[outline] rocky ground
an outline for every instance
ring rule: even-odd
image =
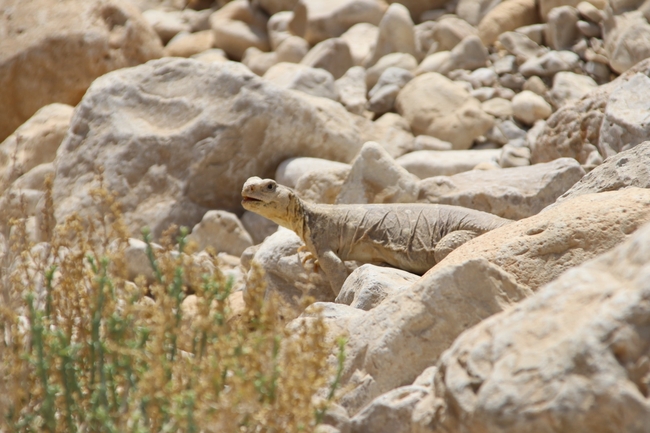
[[[646,2],[613,0],[400,0],[237,0],[230,2],[167,0],[4,0],[0,7],[0,252],[8,242],[10,217],[27,218],[28,236],[35,244],[47,239],[41,231],[46,177],[51,174],[56,222],[89,211],[101,167],[104,185],[117,196],[134,239],[145,224],[156,238],[172,224],[189,226],[200,251],[210,246],[221,253],[223,268],[243,291],[252,260],[265,268],[268,293],[277,293],[292,306],[292,316],[312,314],[297,300],[309,294],[324,308],[333,341],[341,333],[348,337],[343,383],[349,390],[320,432],[648,432],[650,427],[650,230],[650,216],[650,8]],[[461,246],[421,277],[396,269],[350,263],[351,275],[335,298],[323,273],[306,258],[297,235],[239,207],[241,186],[249,176],[269,177],[296,190],[303,199],[324,203],[440,203],[470,207],[517,221]],[[144,242],[132,239],[128,252],[131,278],[145,271]]]

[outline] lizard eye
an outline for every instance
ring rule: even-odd
[[[270,183],[267,185],[267,189],[269,190],[273,190],[274,188],[274,184]]]

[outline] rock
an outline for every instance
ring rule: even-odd
[[[603,37],[605,43],[605,47],[611,68],[616,72],[620,74],[626,71],[640,61],[650,57],[650,25],[641,11],[633,11],[625,13],[621,15],[612,16],[611,11],[606,13],[606,17],[602,23]]]
[[[294,17],[290,24],[290,29],[292,33],[305,39],[313,45],[326,39],[339,36],[354,25],[363,22],[378,25],[385,11],[385,3],[374,0],[344,0],[333,2],[299,0],[294,9]]]
[[[225,211],[213,210],[207,212],[203,217],[200,223],[196,224],[188,237],[188,241],[192,241],[196,243],[200,252],[208,247],[213,248],[215,252],[222,252],[239,257],[245,249],[253,245],[253,241],[250,235],[239,220],[236,215]]]
[[[285,11],[292,11],[297,3],[297,0],[256,0],[256,1],[260,8],[270,15],[272,16]]]
[[[599,38],[602,36],[601,27],[597,24],[592,22],[582,21],[582,20],[577,22],[577,28],[582,35],[588,38],[593,38],[591,37]]]
[[[450,54],[451,56],[452,70],[456,69],[473,70],[485,66],[488,59],[488,52],[478,36],[474,35],[470,35],[465,38],[451,50]]]
[[[284,89],[298,90],[307,94],[330,99],[335,101],[338,100],[338,94],[332,74],[325,70],[318,68],[313,68],[305,65],[290,63],[279,63],[274,65],[264,74],[263,78],[271,83]]]
[[[366,96],[367,91],[366,82],[366,72],[364,68],[360,66],[354,66],[346,71],[344,75],[335,82],[335,86],[339,96],[339,102],[350,112],[361,116],[365,111],[368,102]]]
[[[388,3],[400,3],[404,5],[410,12],[413,19],[417,21],[421,16],[429,11],[438,9],[444,7],[447,2],[444,0],[389,0]],[[421,19],[418,21],[422,21]]]
[[[596,7],[593,4],[586,1],[581,1],[576,7],[581,17],[585,19],[594,23],[601,23],[603,19],[603,13]]]
[[[545,38],[547,23],[537,23],[539,24],[534,24],[517,28],[515,31],[524,35],[539,45],[545,45]]]
[[[502,147],[502,152],[499,159],[499,165],[503,168],[522,167],[530,165],[530,160],[531,152],[528,147],[521,147],[507,144]]]
[[[456,13],[458,17],[466,21],[472,25],[477,26],[489,11],[493,9],[499,2],[482,0],[460,0],[456,8]]]
[[[240,219],[242,224],[247,232],[251,235],[252,240],[255,245],[259,244],[267,237],[276,232],[279,225],[259,215],[249,211],[245,211]]]
[[[492,69],[499,75],[516,73],[517,69],[517,61],[515,55],[506,55],[493,62]],[[508,31],[502,35],[508,35],[509,33]],[[501,44],[505,47],[504,43]]]
[[[210,49],[191,56],[191,58],[207,63],[217,63],[229,61],[224,51],[220,49]]]
[[[512,107],[515,119],[529,125],[533,124],[538,120],[547,119],[552,113],[552,107],[542,97],[530,91],[524,90],[513,98],[512,103]]]
[[[591,171],[557,199],[558,203],[580,195],[618,190],[629,187],[650,188],[650,155],[650,141],[646,141],[630,149],[612,156],[603,163]]]
[[[180,57],[189,57],[212,48],[214,41],[214,36],[212,30],[205,30],[195,33],[187,34],[179,38],[175,38],[165,47],[164,52],[165,56]]]
[[[369,91],[368,96],[370,97],[368,109],[373,112],[378,114],[382,114],[393,109],[394,103],[398,93],[414,76],[411,72],[401,68],[390,67],[383,72],[375,86]]]
[[[469,23],[455,16],[451,15],[443,18],[438,21],[436,26],[433,31],[433,37],[437,45],[437,51],[449,51],[455,47],[459,42],[468,36],[477,34],[477,30]]]
[[[536,76],[530,76],[526,81],[523,87],[524,90],[528,90],[540,96],[545,96],[548,90],[545,83],[540,77]],[[560,82],[563,86],[560,88],[564,88],[564,78],[568,78],[568,76],[561,78]],[[568,73],[566,72],[561,72],[557,75]],[[568,102],[575,98],[571,98],[566,102]],[[573,90],[567,90],[570,92]]]
[[[542,55],[546,50],[525,35],[520,32],[506,32],[501,34],[498,39],[501,44],[507,51],[513,55],[523,63],[528,60]],[[504,73],[511,73],[515,72],[515,68],[510,66],[509,70],[504,70]]]
[[[301,61],[301,64],[316,68],[321,68],[329,72],[337,79],[344,75],[346,71],[353,66],[353,62],[347,42],[340,38],[330,38],[315,45],[304,57]]]
[[[637,72],[646,73],[650,65],[650,59],[641,62],[610,83],[597,87],[580,100],[568,104],[561,108],[548,119],[546,126],[534,146],[531,146],[532,154],[531,163],[545,162],[562,157],[572,157],[585,164],[589,155],[598,147],[600,140],[600,132],[605,110],[610,96],[614,90],[618,89],[635,76]]]
[[[393,158],[399,157],[413,150],[414,140],[409,124],[404,118],[397,114],[392,113],[386,113],[374,122],[375,128],[375,135],[373,139],[381,144],[384,149]]]
[[[294,16],[292,11],[282,11],[270,16],[267,23],[267,32],[271,49],[277,52],[278,47],[288,38],[293,36],[289,30],[289,25]],[[305,41],[308,52],[309,44]]]
[[[251,71],[260,76],[262,76],[273,66],[279,62],[277,53],[273,52],[264,52],[255,47],[249,47],[244,53],[241,63],[247,66]]]
[[[563,71],[570,71],[574,69],[578,66],[579,56],[571,51],[551,51],[539,57],[530,59],[520,66],[520,72],[526,77],[534,75],[542,77],[551,77],[557,73]]]
[[[569,6],[560,6],[550,11],[548,15],[548,23],[545,38],[547,44],[554,50],[563,50],[570,49],[576,42],[579,36],[577,24],[579,19],[578,12],[576,8]]]
[[[262,276],[255,276],[255,269],[246,267],[244,269],[247,274],[247,282],[244,290],[245,294],[254,280],[261,278],[266,285],[265,298],[277,293],[289,309],[282,312],[285,319],[291,319],[298,316],[304,307],[301,303],[301,299],[306,296],[312,296],[317,301],[333,301],[335,297],[331,289],[329,282],[320,268],[314,266],[307,253],[297,250],[303,243],[293,231],[281,227],[273,234],[266,238],[253,254],[252,260],[261,266],[264,272]]]
[[[307,172],[298,179],[295,190],[299,197],[305,200],[316,203],[334,204],[351,170],[349,165],[344,167],[332,168],[325,170]]]
[[[466,149],[470,147],[474,139],[489,130],[493,124],[493,118],[481,110],[479,101],[471,97],[467,91],[460,85],[437,73],[425,73],[414,78],[402,89],[397,98],[396,105],[397,112],[407,120],[416,135],[423,134],[432,136],[451,142],[455,149]]]
[[[571,432],[626,432],[643,431],[650,421],[645,381],[648,355],[647,320],[650,314],[646,300],[648,289],[647,276],[650,259],[650,228],[646,226],[631,235],[623,244],[595,259],[567,272],[513,309],[499,314],[479,324],[459,337],[450,349],[442,355],[432,391],[435,398],[419,406],[414,417],[415,432],[470,431],[497,432],[550,432],[559,425]]]
[[[3,3],[4,12],[0,19],[1,36],[0,41],[0,114],[0,142],[4,140],[43,106],[56,102],[76,106],[94,79],[112,70],[139,64],[162,56],[162,46],[158,37],[134,6],[121,0],[71,0],[64,2],[52,2],[48,0],[35,0],[27,2],[10,0]]]
[[[73,112],[73,107],[68,105],[55,103],[42,107],[30,118],[0,144],[0,195],[14,181],[40,164],[52,162],[56,155],[57,150],[66,134]],[[43,189],[43,184],[34,189]]]
[[[210,16],[210,23],[214,36],[214,46],[223,49],[232,59],[240,60],[248,48],[255,47],[262,51],[269,51],[271,47],[267,32],[267,18],[261,11],[255,8],[246,0],[235,0],[230,2]]]
[[[520,92],[523,88],[525,81],[524,77],[520,74],[503,74],[499,79],[499,84],[504,88],[510,89],[514,92]]]
[[[40,191],[46,191],[45,181],[48,176],[54,177],[55,171],[54,163],[45,163],[38,165],[22,175],[11,184],[12,189],[26,190],[28,189]]]
[[[491,130],[486,133],[485,138],[490,141],[499,145],[504,145],[514,140],[525,140],[527,136],[527,132],[520,128],[511,120],[505,120],[496,124]]]
[[[346,280],[334,302],[345,304],[359,309],[368,311],[380,304],[387,297],[404,290],[421,278],[417,275],[398,269],[387,267],[382,267],[369,264],[365,264],[354,270]]]
[[[293,189],[301,177],[310,172],[319,172],[334,169],[345,169],[350,170],[351,165],[319,158],[301,157],[287,159],[281,163],[276,170],[274,179],[279,183]]]
[[[385,55],[397,52],[410,54],[414,56],[417,54],[415,41],[414,26],[407,8],[398,3],[393,3],[389,7],[379,23],[379,31],[373,53],[365,67],[370,67],[376,64]]]
[[[187,33],[191,32],[191,26],[182,17],[180,13],[171,12],[155,9],[150,9],[143,12],[142,16],[159,36],[163,44],[166,45],[175,36],[180,33]]]
[[[623,150],[627,150],[648,139],[647,119],[650,114],[650,104],[648,100],[650,93],[650,78],[642,73],[637,73],[626,82],[621,83],[610,95],[605,109],[604,116],[600,129],[600,137],[598,143],[598,149],[603,157],[609,157]]]
[[[435,33],[438,23],[431,21],[424,21],[414,27],[414,33],[417,53],[416,58],[419,59],[423,59],[431,51],[437,49],[437,43],[435,40]]]
[[[569,72],[560,72],[553,77],[553,86],[550,93],[551,98],[556,107],[560,107],[570,102],[580,99],[599,85],[590,77]]]
[[[511,101],[501,98],[496,98],[483,102],[481,105],[482,110],[488,114],[498,118],[508,118],[513,116],[513,107]]]
[[[501,149],[491,149],[489,150],[451,150],[435,151],[427,150],[412,152],[398,158],[396,162],[401,166],[421,179],[424,179],[435,176],[449,176],[466,171],[472,170],[475,166],[483,162],[497,162],[501,152]]]
[[[478,26],[478,35],[486,46],[492,45],[502,33],[539,22],[539,18],[535,2],[534,0],[509,0],[498,4],[486,14]]]
[[[540,16],[542,21],[546,22],[548,18],[548,15],[552,9],[565,5],[575,7],[583,1],[579,0],[541,0],[539,6]],[[606,2],[602,0],[593,0],[589,2],[597,8],[601,10],[605,8]]]
[[[309,51],[309,44],[302,38],[295,36],[289,36],[280,43],[275,52],[277,56],[278,62],[300,63],[300,62]]]
[[[388,68],[393,67],[401,68],[411,72],[414,72],[418,66],[418,62],[412,55],[405,53],[392,53],[383,57],[372,67],[368,68],[366,76],[366,84],[368,89],[374,87],[382,73]]]
[[[367,62],[374,51],[374,49],[379,33],[379,28],[373,24],[367,23],[357,23],[339,37],[348,43],[353,60],[353,64],[356,66],[364,66]]]
[[[168,58],[108,74],[95,81],[76,110],[67,135],[59,148],[55,162],[57,169],[53,190],[57,222],[74,212],[82,214],[93,204],[89,192],[98,185],[94,179],[97,166],[104,166],[104,185],[116,194],[127,222],[133,233],[139,233],[142,225],[149,225],[156,237],[171,224],[194,226],[210,208],[240,212],[241,186],[252,175],[271,177],[280,161],[295,156],[309,156],[348,162],[358,153],[361,129],[372,129],[371,122],[349,114],[340,104],[324,99],[282,90],[256,76],[243,65],[231,62],[209,64],[190,59]]]
[[[336,201],[337,204],[370,203],[405,203],[414,202],[417,196],[417,178],[399,165],[378,143],[368,142],[363,145],[359,155],[352,164],[352,168]]]
[[[552,162],[530,166],[485,171],[475,170],[460,173],[449,177],[445,176],[431,177],[420,182],[418,202],[424,202],[462,206],[488,212],[508,219],[519,220],[536,214],[549,205],[584,176],[584,171],[576,161],[570,158],[562,158]]]
[[[352,418],[352,432],[356,433],[367,432],[376,432],[411,433],[411,417],[413,409],[422,398],[429,393],[428,389],[422,386],[410,385],[394,389],[376,398]]]
[[[156,277],[146,252],[147,246],[145,242],[141,240],[133,238],[129,238],[128,243],[123,253],[124,255],[124,263],[126,267],[126,277],[128,281],[135,281],[138,276],[143,276],[150,282],[155,281]],[[162,246],[152,243],[152,248],[155,252],[161,250]]]
[[[430,72],[434,72],[442,74],[447,74],[455,69],[452,60],[452,56],[450,51],[438,51],[426,57],[418,66],[415,72],[416,75],[421,75]]]
[[[420,135],[415,137],[414,144],[414,151],[424,150],[443,151],[452,149],[452,145],[450,142],[441,140],[435,137],[424,135]]]

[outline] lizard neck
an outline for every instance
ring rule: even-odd
[[[290,227],[288,227],[296,233],[304,242],[306,214],[305,216],[306,207],[304,202],[294,194],[291,197],[287,210],[287,214],[288,220]]]

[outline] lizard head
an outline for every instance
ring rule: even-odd
[[[256,213],[266,218],[271,220],[284,227],[294,229],[293,213],[296,205],[299,200],[291,189],[278,184],[273,179],[262,179],[258,177],[251,177],[245,183],[242,190],[242,205],[245,209]]]

